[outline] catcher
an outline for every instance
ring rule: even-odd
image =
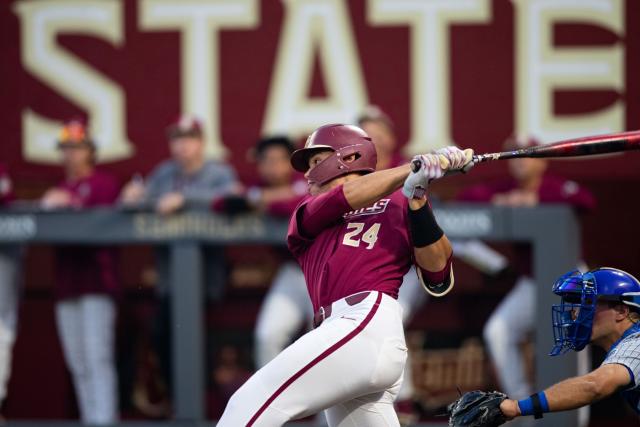
[[[558,279],[553,288],[553,292],[561,297],[561,303],[552,307],[552,321],[556,343],[550,354],[555,357],[569,350],[582,351],[590,342],[608,352],[600,367],[585,375],[564,380],[526,399],[517,401],[510,399],[503,393],[475,391],[467,393],[449,406],[449,426],[497,426],[515,417],[531,415],[540,419],[544,413],[575,409],[593,403],[619,391],[636,413],[640,413],[640,383],[636,381],[640,374],[640,282],[630,274],[614,268],[602,268],[584,273],[577,271],[570,272]]]

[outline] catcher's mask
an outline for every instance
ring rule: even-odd
[[[628,305],[633,310],[638,311],[640,307],[640,282],[633,276],[621,270],[606,267],[583,273],[577,270],[568,273],[559,278],[553,286],[553,292],[561,297],[561,303],[552,306],[552,321],[555,345],[549,355],[554,356],[565,353],[569,350],[581,351],[590,342],[595,311],[598,301],[612,301]]]

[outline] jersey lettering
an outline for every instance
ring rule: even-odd
[[[385,212],[386,209],[391,199],[382,199],[374,203],[372,206],[348,212],[342,216],[346,219],[349,219],[360,216],[369,215],[379,214]]]

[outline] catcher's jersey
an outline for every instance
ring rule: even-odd
[[[631,377],[631,384],[624,390],[621,393],[625,399],[637,413],[640,413],[640,324],[632,327],[625,332],[620,340],[614,344],[607,354],[603,364],[620,364],[626,367]]]
[[[404,276],[411,266],[413,247],[408,233],[407,200],[399,190],[366,208],[352,210],[345,198],[341,185],[326,193],[306,197],[296,209],[290,220],[288,235],[288,246],[302,268],[314,310],[352,294],[368,290],[379,291],[396,298]]]

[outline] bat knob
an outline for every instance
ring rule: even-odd
[[[422,167],[422,163],[420,159],[413,159],[411,163],[411,169],[413,173],[417,173],[421,168]]]

